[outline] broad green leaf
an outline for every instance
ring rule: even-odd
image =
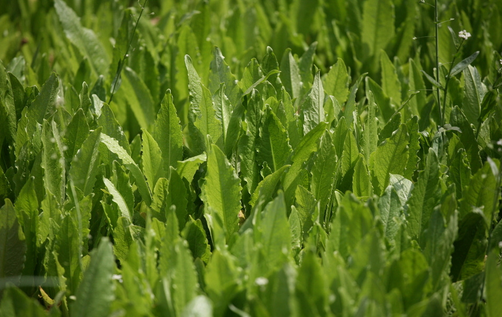
[[[21,272],[22,272],[25,260],[26,244],[24,235],[19,227],[19,222],[14,207],[9,199],[5,199],[4,205],[0,209],[0,278],[5,281],[9,281],[14,283],[18,282]]]
[[[89,60],[96,75],[106,75],[110,61],[106,52],[96,35],[92,30],[82,27],[80,19],[70,7],[62,0],[56,0],[54,4],[56,11],[65,33],[70,42],[78,48],[81,54]]]
[[[134,177],[140,193],[143,199],[149,206],[151,202],[151,193],[144,176],[138,166],[124,148],[120,146],[116,140],[105,134],[101,132],[100,140],[108,149],[111,152],[117,155],[127,169],[131,172]]]
[[[212,208],[211,211],[216,213],[223,223],[223,227],[225,232],[226,243],[231,243],[233,233],[238,230],[238,213],[241,208],[240,200],[241,196],[241,192],[240,181],[232,167],[221,150],[216,145],[212,145],[211,150],[208,156],[207,165],[207,171],[204,184],[202,187],[202,199],[206,205]],[[212,217],[211,213],[207,213],[205,217]]]
[[[76,301],[71,307],[71,317],[89,316],[93,316],[97,317],[109,315],[111,304],[114,298],[114,286],[112,276],[115,267],[112,249],[112,245],[107,238],[103,238],[97,249],[91,253],[91,260],[89,266],[84,273],[83,278],[76,292]]]
[[[487,161],[484,166],[473,175],[468,185],[464,187],[462,199],[460,203],[460,214],[462,217],[472,211],[479,208],[482,211],[487,228],[491,227],[491,222],[494,218],[492,214],[497,212],[497,205],[496,201],[498,200],[500,190],[497,185],[496,177],[501,177],[493,174],[490,164]],[[500,165],[498,161],[496,161],[496,167]]]
[[[383,50],[380,55],[380,59],[382,82],[382,87],[384,92],[391,100],[395,105],[400,106],[401,104],[401,81],[400,83],[394,64],[390,60],[387,54]]]
[[[330,69],[326,76],[324,77],[323,86],[327,95],[332,95],[336,98],[338,102],[342,104],[346,102],[349,94],[349,84],[350,76],[348,75],[347,68],[344,62],[341,58],[338,58],[336,63]]]
[[[121,146],[129,153],[131,153],[130,145],[128,140],[124,133],[123,129],[120,125],[115,116],[113,112],[107,104],[104,104],[101,109],[101,113],[97,120],[98,126],[103,128],[101,132],[117,140],[120,146]],[[109,159],[104,161],[111,164],[111,160]]]
[[[253,207],[260,202],[264,203],[268,203],[272,199],[274,194],[276,193],[276,189],[278,185],[284,174],[291,165],[285,165],[271,174],[267,175],[258,185],[253,193],[249,204]]]
[[[378,143],[378,130],[377,132],[378,124],[378,120],[376,116],[377,106],[372,92],[370,89],[367,93],[368,103],[366,119],[364,123],[364,144],[363,146],[365,162],[369,162],[370,155],[376,150]]]
[[[179,240],[175,247],[176,257],[176,269],[173,275],[173,297],[176,310],[178,314],[181,314],[185,306],[196,296],[196,292],[198,287],[197,282],[197,275],[193,263],[193,259],[188,248],[187,242],[183,240]]]
[[[338,160],[335,149],[333,145],[332,137],[329,132],[326,131],[321,139],[319,148],[314,159],[314,164],[312,168],[312,173],[311,190],[313,195],[320,204],[320,212],[323,213],[330,197],[331,196]],[[325,219],[321,214],[321,221]]]
[[[178,223],[181,230],[184,227],[187,220],[187,205],[189,198],[188,194],[187,189],[184,182],[181,177],[175,169],[171,167],[170,173],[169,186],[169,194],[167,198],[167,207],[176,206],[176,215],[178,219]]]
[[[58,256],[58,259],[64,269],[64,274],[66,278],[68,289],[71,293],[75,294],[76,290],[81,278],[82,266],[81,258],[82,256],[81,249],[82,241],[81,243],[82,236],[76,220],[68,213],[61,222],[60,230],[56,235],[56,248]]]
[[[0,315],[5,316],[23,316],[40,317],[44,317],[48,316],[45,310],[40,303],[36,300],[27,296],[23,291],[18,288],[14,287],[8,287],[3,293],[2,301],[0,303]]]
[[[7,140],[14,139],[16,132],[16,124],[17,120],[16,115],[16,107],[15,102],[14,95],[11,82],[2,62],[0,60],[0,115],[1,113],[0,120],[0,146],[6,137]]]
[[[439,287],[442,275],[449,272],[449,267],[451,259],[451,254],[454,250],[453,243],[455,241],[457,234],[457,213],[455,212],[450,218],[445,221],[441,213],[437,208],[432,213],[431,217],[426,235],[426,244],[424,253],[430,265],[433,287]]]
[[[450,74],[451,77],[455,76],[461,72],[466,68],[476,59],[480,52],[478,51],[477,51],[471,55],[463,60],[457,64],[451,69]]]
[[[411,59],[410,58],[409,77],[409,87],[410,93],[417,92],[419,93],[410,99],[410,111],[413,115],[417,115],[421,114],[427,102],[426,97],[426,89],[425,84],[422,77],[422,73],[420,71],[418,63]]]
[[[485,284],[486,282],[486,312],[489,317],[493,317],[497,316],[500,312],[502,308],[502,301],[500,301],[502,294],[502,272],[498,263],[498,259],[497,253],[493,251],[489,253],[486,263]]]
[[[298,64],[302,83],[301,90],[302,95],[310,90],[313,83],[312,68],[314,60],[315,51],[318,43],[314,41],[305,52],[300,59]],[[311,7],[311,4],[308,5]],[[301,29],[304,30],[306,29]]]
[[[462,109],[468,121],[476,127],[479,126],[478,119],[480,112],[482,102],[485,94],[483,86],[481,82],[481,77],[477,69],[469,65],[468,67],[463,70],[464,77],[465,83],[465,94]]]
[[[291,53],[291,49],[287,49],[284,53],[281,63],[280,68],[281,72],[280,74],[280,78],[286,90],[290,96],[294,99],[300,97],[301,83],[300,71],[297,63],[295,59]]]
[[[411,181],[417,168],[420,158],[418,155],[418,153],[421,149],[419,129],[418,118],[419,117],[413,116],[412,119],[407,122],[407,126],[409,135],[409,158],[403,176]]]
[[[208,151],[211,143],[207,136],[211,138],[212,142],[216,143],[222,135],[222,124],[216,117],[216,112],[213,103],[211,93],[202,83],[193,65],[190,57],[186,56],[185,61],[188,73],[189,83],[190,105],[190,111],[189,116],[197,129],[202,135],[205,141],[206,150]]]
[[[376,194],[381,195],[389,183],[390,174],[403,174],[408,158],[408,135],[406,125],[401,125],[400,129],[388,139],[378,146],[375,152],[370,155],[369,167],[372,175],[372,183]]]
[[[379,112],[383,120],[384,125],[391,119],[395,112],[391,103],[390,98],[386,95],[381,87],[372,79],[369,77],[365,77],[365,83],[366,89],[372,92],[375,100],[376,105],[379,107]]]
[[[115,186],[111,181],[104,177],[103,181],[108,191],[112,196],[113,197],[113,201],[116,203],[121,214],[118,216],[123,217],[126,219],[130,222],[132,222],[131,213],[127,205],[127,204],[121,194],[115,187]]]
[[[321,316],[326,314],[325,310],[328,294],[328,290],[326,286],[326,282],[322,275],[322,269],[317,256],[311,251],[307,251],[302,262],[302,264],[298,271],[298,274],[296,284],[296,293],[301,312],[306,316]]]
[[[368,171],[367,166],[363,157],[362,154],[359,154],[359,158],[356,163],[354,170],[352,182],[352,189],[354,193],[357,197],[369,197],[372,193],[372,187]]]
[[[277,197],[266,206],[263,212],[261,225],[262,237],[261,242],[263,245],[263,251],[269,265],[272,269],[281,263],[281,259],[287,259],[287,254],[284,254],[284,251],[289,250],[291,243],[291,234],[288,221],[286,214],[286,209],[284,197],[284,194],[280,191]]]
[[[155,140],[148,131],[143,129],[142,132],[142,162],[143,172],[146,178],[148,183],[152,191],[158,179],[167,175],[164,169],[162,157],[162,153],[159,146]]]
[[[42,166],[44,170],[44,186],[47,191],[54,195],[58,204],[62,204],[65,197],[65,193],[66,173],[64,161],[63,147],[61,138],[59,134],[59,130],[55,121],[51,121],[51,122],[44,120],[42,131],[43,152],[42,161]]]
[[[67,148],[65,152],[65,161],[70,162],[77,153],[80,148],[89,135],[89,126],[86,119],[85,115],[82,109],[78,109],[72,118],[71,122],[68,125],[67,130],[64,136],[64,143]]]
[[[155,108],[153,99],[147,86],[135,71],[128,67],[124,67],[124,76],[122,80],[122,91],[126,101],[129,105],[135,117],[141,128],[145,129],[150,127],[154,123],[155,117]]]
[[[273,172],[284,166],[291,154],[292,150],[289,144],[289,139],[286,131],[275,114],[268,108],[268,115],[263,124],[260,135],[260,141],[258,157],[261,161],[265,161]]]
[[[321,122],[325,121],[324,104],[324,91],[320,77],[320,72],[317,73],[314,78],[314,82],[310,91],[305,98],[301,105],[301,109],[303,118],[303,126],[304,134],[306,134]]]
[[[299,177],[300,179],[303,174],[303,165],[310,157],[313,152],[317,151],[319,144],[319,140],[324,133],[327,127],[327,123],[321,123],[309,132],[309,133],[304,136],[293,152],[291,162],[292,160],[292,165],[286,174],[283,182],[284,186],[286,203],[287,206],[293,203],[293,197]]]
[[[425,164],[425,169],[419,174],[417,182],[411,192],[411,195],[408,202],[408,232],[411,238],[417,239],[420,238],[423,230],[428,227],[429,220],[430,216],[440,197],[439,178],[438,159],[436,153],[430,148]]]
[[[463,132],[459,136],[460,140],[464,146],[467,153],[472,173],[476,173],[482,166],[482,163],[479,154],[479,146],[473,129],[465,114],[456,105],[451,111],[450,120],[451,125],[459,128]]]
[[[344,115],[347,121],[348,126],[353,124],[354,118],[353,112],[354,112],[356,106],[356,102],[355,100],[356,96],[359,86],[366,75],[366,73],[363,73],[358,79],[355,83],[350,89],[350,91],[347,102],[346,102],[344,111]]]
[[[190,184],[193,179],[194,175],[199,168],[200,165],[207,160],[207,158],[206,154],[200,154],[202,155],[195,156],[187,159],[183,161],[179,161],[178,160],[176,169],[181,178],[185,178]]]
[[[188,245],[194,259],[200,258],[205,264],[209,261],[211,253],[210,244],[209,246],[204,228],[200,219],[195,220],[191,219],[186,225],[182,232],[182,236],[185,238],[188,243]]]
[[[394,6],[390,0],[369,0],[364,3],[363,16],[362,42],[368,46],[368,55],[374,55],[382,49],[385,49],[390,40],[393,38],[395,32],[394,21]]]
[[[210,65],[211,71],[209,78],[209,85],[208,87],[212,95],[219,89],[221,84],[223,83],[225,88],[225,94],[228,98],[231,105],[235,107],[237,105],[242,94],[238,85],[236,77],[231,73],[230,68],[224,60],[225,58],[218,47],[215,47],[213,51],[213,59]]]
[[[162,100],[152,134],[162,153],[163,165],[164,171],[168,171],[170,166],[176,167],[176,161],[181,161],[183,156],[183,141],[181,131],[180,122],[176,112],[176,109],[173,103],[171,92],[167,90]]]
[[[206,269],[204,276],[204,280],[206,285],[205,290],[214,305],[214,315],[223,315],[229,303],[236,294],[239,287],[237,283],[237,274],[235,266],[229,255],[221,253],[220,251],[215,251]]]
[[[99,150],[101,127],[89,134],[89,135],[83,143],[80,149],[78,150],[71,163],[69,175],[74,184],[82,193],[84,197],[92,193],[98,172],[97,166],[99,162]]]

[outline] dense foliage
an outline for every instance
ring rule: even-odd
[[[501,176],[502,142],[502,0],[491,0],[423,1],[393,0],[249,0],[193,1],[57,0],[0,0],[0,316],[469,316],[499,316],[502,311],[502,269],[500,265],[502,242]]]

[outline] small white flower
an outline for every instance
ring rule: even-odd
[[[459,37],[465,39],[463,40],[467,40],[470,36],[471,38],[471,34],[465,30],[463,30],[459,32]]]
[[[499,62],[502,66],[502,59],[500,59]]]
[[[267,278],[263,277],[258,277],[257,279],[256,277],[255,284],[259,286],[263,286],[267,285],[269,281],[268,280]]]

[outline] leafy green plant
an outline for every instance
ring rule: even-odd
[[[353,316],[430,315],[498,316],[502,286],[500,267],[502,123],[500,1],[487,1],[480,10],[477,1],[446,1],[431,7],[400,0],[332,1],[150,1],[139,4],[122,1],[0,1],[2,33],[0,53],[0,315],[11,316],[231,316]],[[454,30],[472,30],[472,37],[465,41]],[[451,23],[450,28],[440,27],[439,14]],[[434,77],[424,70],[436,68]]]

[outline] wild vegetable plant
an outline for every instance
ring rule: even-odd
[[[229,315],[276,316],[429,316],[433,315],[496,316],[501,311],[502,273],[499,265],[502,235],[501,214],[502,103],[500,98],[502,37],[499,33],[502,10],[501,1],[436,1],[432,7],[401,0],[331,1],[154,1],[131,3],[124,1],[0,1],[0,23],[4,30],[0,43],[0,316],[225,316]],[[440,16],[450,28],[440,26]]]

